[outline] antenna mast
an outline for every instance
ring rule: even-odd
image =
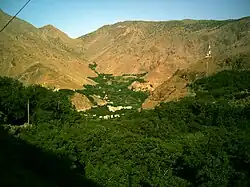
[[[206,62],[206,74],[208,77],[209,63],[208,64],[209,60],[210,59],[212,58],[211,52],[211,48],[210,43],[208,47],[208,52],[205,57],[207,59],[208,59]]]

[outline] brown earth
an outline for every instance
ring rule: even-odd
[[[16,18],[4,31],[0,33],[0,75],[14,77],[26,83],[33,84],[44,84],[52,87],[67,88],[71,89],[82,88],[82,84],[93,84],[93,81],[87,78],[89,76],[95,76],[94,72],[88,68],[88,64],[79,48],[77,47],[79,44],[78,40],[69,38],[66,34],[50,25],[43,27],[39,29],[28,23],[20,19]],[[2,29],[3,26],[11,17],[0,10],[0,26]]]
[[[213,60],[210,63],[209,69],[210,73],[214,72],[218,70],[218,66],[217,62],[221,62],[231,56],[250,53],[250,17],[246,17],[241,19],[220,21],[210,20],[192,20],[170,21],[151,22],[145,21],[127,21],[101,27],[96,31],[75,39],[70,38],[64,33],[51,25],[38,28],[18,18],[13,21],[0,35],[0,75],[14,77],[26,83],[32,84],[37,83],[54,87],[74,89],[81,88],[83,84],[94,84],[94,82],[87,77],[97,76],[95,72],[88,68],[88,63],[97,62],[97,71],[103,73],[111,73],[115,75],[142,73],[149,72],[144,78],[148,81],[146,87],[151,84],[154,90],[149,99],[155,103],[181,97],[186,93],[185,89],[186,81],[173,79],[173,74],[178,70],[205,72],[206,68],[206,59],[204,59],[208,49],[208,45],[211,44]],[[0,27],[2,27],[11,17],[0,10]]]
[[[167,21],[157,22],[135,21],[127,21],[105,26],[92,33],[86,35],[79,38],[83,42],[82,46],[82,50],[89,60],[98,64],[97,71],[119,75],[126,73],[137,73],[148,72],[146,78],[155,88],[171,77],[174,72],[178,69],[185,69],[193,65],[203,61],[205,56],[208,51],[208,45],[210,44],[212,49],[212,53],[214,57],[226,58],[234,53],[245,52],[250,52],[250,17],[237,20],[214,21],[198,20]]]
[[[77,111],[84,111],[90,109],[93,105],[89,99],[84,95],[76,92],[72,97],[71,99],[72,103],[75,107]]]

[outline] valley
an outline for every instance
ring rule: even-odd
[[[76,92],[80,93],[88,97],[89,100],[94,104],[91,109],[86,112],[95,115],[97,115],[97,119],[101,115],[108,115],[123,114],[128,110],[137,111],[141,106],[144,101],[148,96],[149,92],[138,91],[134,91],[128,88],[133,82],[138,81],[142,82],[144,74],[118,76],[114,76],[111,74],[100,74],[94,69],[99,76],[91,79],[97,84],[95,85],[86,85],[83,90],[76,90]]]
[[[0,75],[14,77],[25,83],[32,84],[41,84],[47,87],[65,89],[81,89],[83,85],[95,85],[94,80],[87,78],[98,76],[88,65],[94,63],[98,65],[96,70],[100,73],[121,76],[124,74],[140,74],[147,73],[144,78],[147,83],[143,84],[135,84],[135,87],[140,87],[152,91],[160,87],[171,78],[177,70],[192,72],[206,72],[206,61],[205,57],[208,51],[209,44],[211,47],[213,59],[210,63],[209,69],[210,73],[225,69],[224,67],[227,59],[231,59],[238,55],[247,56],[246,59],[249,59],[249,46],[250,40],[249,29],[250,20],[248,16],[240,19],[219,21],[217,20],[189,20],[152,22],[148,21],[127,21],[103,26],[95,31],[77,38],[73,39],[52,25],[48,25],[38,28],[18,18],[14,20],[10,26],[0,35]],[[0,10],[0,26],[4,25],[10,17],[10,16]],[[150,96],[155,100],[154,93]],[[157,105],[162,98],[156,102]]]
[[[104,26],[91,33],[73,39],[52,25],[48,25],[38,28],[23,20],[16,18],[0,35],[0,182],[0,186],[36,186],[47,187],[90,186],[107,187],[120,186],[151,187],[155,186],[186,187],[211,187],[215,186],[230,187],[250,187],[250,181],[250,56],[250,16],[238,19],[222,20],[136,21],[126,21]],[[12,17],[0,10],[0,28]]]

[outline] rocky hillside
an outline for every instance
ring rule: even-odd
[[[150,22],[144,21],[127,21],[101,27],[96,31],[75,39],[71,39],[64,33],[51,25],[48,25],[41,28],[37,28],[22,20],[16,18],[0,35],[0,75],[5,75],[15,77],[24,82],[31,83],[36,83],[65,88],[78,88],[85,84],[93,84],[95,83],[86,77],[96,76],[96,73],[89,68],[87,64],[95,62],[97,65],[97,72],[104,73],[111,73],[115,75],[128,74],[134,74],[147,72],[145,78],[147,82],[145,87],[148,87],[153,90],[160,87],[168,81],[178,69],[183,70],[191,70],[204,71],[206,62],[204,58],[210,44],[214,63],[209,67],[211,72],[217,70],[217,62],[223,63],[225,60],[239,54],[248,54],[250,50],[250,17],[240,19],[236,20],[215,21],[213,20],[191,20]],[[0,26],[3,26],[11,17],[1,11],[0,14]]]
[[[177,69],[185,69],[197,63],[203,61],[208,49],[210,43],[214,57],[224,58],[235,53],[235,54],[249,52],[250,34],[250,18],[246,17],[238,20],[215,21],[213,20],[209,21],[203,20],[199,21],[191,20],[155,22],[137,21],[127,21],[105,26],[92,33],[86,35],[79,38],[83,41],[82,49],[90,61],[95,61],[98,65],[98,71],[106,73],[120,74],[127,73],[136,73],[149,72],[146,78],[156,87],[172,76]]]
[[[192,65],[189,68],[181,70],[179,69],[167,80],[154,89],[150,96],[145,101],[142,106],[144,109],[153,108],[158,105],[162,102],[166,102],[174,100],[178,100],[183,97],[193,95],[192,90],[189,89],[189,85],[196,80],[203,77],[215,74],[220,71],[225,70],[238,70],[236,71],[249,70],[250,68],[250,52],[246,51],[242,51],[237,54],[233,52],[226,57],[220,56],[213,58],[207,58]]]
[[[0,76],[9,76],[17,78],[22,81],[28,83],[33,84],[37,83],[53,87],[76,89],[74,88],[81,88],[83,84],[91,84],[94,82],[87,78],[89,76],[95,76],[94,72],[88,68],[88,64],[78,46],[78,41],[70,38],[66,34],[50,25],[41,28],[37,28],[30,24],[20,19],[16,18],[0,35]],[[3,27],[11,17],[0,10],[0,27]]]

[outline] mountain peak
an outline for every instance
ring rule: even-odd
[[[46,25],[45,25],[39,29],[45,29],[50,30],[48,29],[53,30],[60,30],[58,29],[54,26],[50,24]]]
[[[53,37],[62,37],[66,38],[65,37],[69,38],[69,36],[65,33],[54,26],[50,24],[44,26],[40,28],[39,28],[44,34],[49,35]]]

